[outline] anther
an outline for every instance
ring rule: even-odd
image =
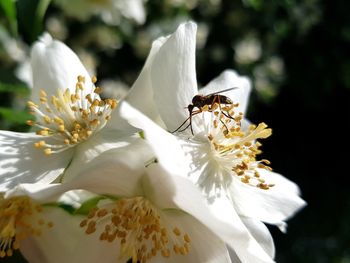
[[[78,82],[83,82],[84,84],[85,80],[85,77],[81,75],[80,74],[77,78]]]
[[[103,91],[102,90],[100,87],[96,87],[94,90],[94,93],[99,94]]]
[[[47,156],[52,154],[52,152],[51,148],[48,148],[44,149],[45,156],[46,154]]]
[[[38,105],[31,101],[28,101],[27,104],[28,107],[31,107],[38,108]]]

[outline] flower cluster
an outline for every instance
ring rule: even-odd
[[[228,69],[198,92],[195,70],[195,48],[196,24],[189,22],[179,26],[174,34],[155,40],[146,63],[134,85],[124,99],[102,98],[96,77],[90,76],[76,55],[66,45],[46,35],[33,45],[31,56],[33,75],[32,99],[27,105],[35,117],[27,122],[33,130],[27,134],[0,130],[0,257],[12,256],[14,250],[19,249],[29,262],[139,262],[273,262],[275,250],[272,238],[264,223],[276,225],[285,232],[285,221],[305,205],[295,184],[272,171],[269,160],[260,159],[261,141],[273,133],[264,122],[254,126],[248,122],[244,115],[251,86],[248,79]]]

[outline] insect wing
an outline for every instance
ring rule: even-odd
[[[205,97],[215,95],[229,91],[236,89],[237,89],[237,87],[234,87],[230,88],[222,90],[215,92],[205,95],[204,94]]]

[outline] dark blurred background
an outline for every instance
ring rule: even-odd
[[[282,234],[275,227],[270,228],[275,240],[277,251],[276,262],[318,262],[350,263],[350,176],[346,166],[349,149],[345,135],[349,133],[350,73],[350,1],[294,0],[266,1],[260,0],[190,0],[140,1],[146,19],[124,15],[126,10],[121,10],[116,22],[110,23],[102,11],[83,18],[66,11],[62,0],[51,1],[47,0],[19,1],[0,0],[0,128],[16,131],[26,131],[25,120],[29,118],[24,107],[29,94],[30,80],[26,66],[30,44],[44,31],[48,31],[55,37],[63,41],[77,53],[91,72],[97,75],[102,87],[106,87],[108,95],[122,96],[136,78],[147,56],[152,40],[159,36],[172,33],[180,22],[192,20],[198,23],[197,56],[197,77],[200,85],[204,85],[227,68],[232,68],[251,79],[254,87],[247,117],[255,123],[266,122],[273,130],[273,135],[263,142],[263,157],[271,160],[273,169],[299,184],[308,206],[289,221],[288,234]],[[25,262],[19,255],[0,262]]]

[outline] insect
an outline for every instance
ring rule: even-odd
[[[195,95],[192,99],[192,104],[189,104],[187,107],[189,113],[189,117],[175,130],[171,133],[174,133],[178,131],[181,132],[185,130],[189,127],[190,127],[192,135],[194,135],[192,125],[192,117],[195,115],[200,113],[204,111],[203,109],[204,107],[208,107],[206,111],[212,112],[212,111],[216,109],[215,104],[219,105],[220,110],[221,108],[221,104],[233,104],[232,100],[226,96],[219,94],[221,93],[236,89],[236,87],[232,87],[232,88],[227,89],[216,92],[206,95],[199,95],[201,94]],[[223,112],[222,113],[227,117],[232,118],[232,117]],[[184,128],[183,127],[189,120],[189,124]],[[196,108],[199,110],[194,110]]]

